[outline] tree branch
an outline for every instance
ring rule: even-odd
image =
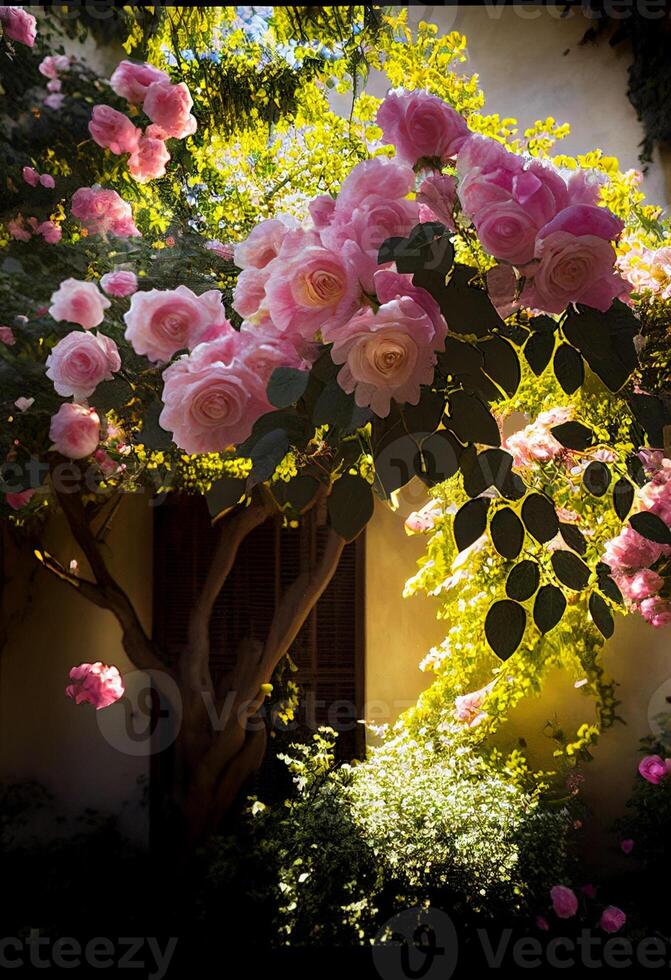
[[[180,673],[189,689],[202,693],[203,688],[214,691],[209,666],[210,647],[209,630],[213,607],[234,564],[240,545],[251,531],[265,521],[272,511],[271,502],[265,497],[260,497],[244,509],[234,513],[221,524],[217,546],[208,570],[205,582],[197,598],[189,619],[188,646],[180,661]]]

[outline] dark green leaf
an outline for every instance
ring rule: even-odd
[[[486,292],[472,283],[475,274],[472,268],[457,264],[449,283],[437,299],[452,332],[464,335],[472,335],[482,337],[495,332],[504,326],[503,321],[492,304]]]
[[[267,386],[267,396],[271,404],[277,408],[285,408],[297,402],[303,395],[307,387],[310,376],[308,372],[289,367],[276,367],[273,372]]]
[[[613,503],[616,514],[621,521],[625,520],[631,509],[634,500],[635,492],[633,485],[624,476],[618,480],[613,489]]]
[[[215,482],[205,496],[210,515],[215,520],[229,509],[239,503],[246,493],[246,478],[224,477]]]
[[[553,333],[557,330],[558,324],[554,319],[547,315],[541,315],[531,318],[528,322],[528,327],[532,332]]]
[[[490,530],[492,540],[497,551],[504,557],[508,559],[514,559],[519,555],[524,539],[524,527],[515,513],[508,506],[498,510],[491,519]]]
[[[538,332],[531,335],[524,346],[523,351],[529,365],[534,373],[538,376],[542,374],[549,364],[555,345],[555,337],[553,333]]]
[[[484,363],[484,357],[482,352],[472,344],[464,340],[460,340],[454,337],[446,337],[444,350],[438,354],[437,362],[440,370],[446,377],[456,377],[463,374],[472,375],[478,375]]]
[[[514,394],[519,386],[521,375],[519,360],[514,348],[509,342],[500,337],[495,336],[488,339],[479,341],[477,345],[484,355],[484,369],[487,375],[496,382],[499,387],[510,396]]]
[[[502,495],[510,499],[517,499],[515,495],[517,491],[513,479],[520,479],[511,473],[512,461],[512,456],[504,450],[498,449],[488,449],[476,454],[475,448],[471,447],[462,453],[460,463],[464,481],[464,488],[469,495],[473,497],[478,496],[491,486],[495,486],[501,491]],[[518,496],[524,496],[524,486]]]
[[[460,508],[454,519],[453,531],[458,551],[460,552],[475,542],[485,532],[487,521],[487,515],[490,504],[490,500],[486,498],[480,498],[469,501]]]
[[[252,468],[247,479],[247,490],[251,489],[256,485],[263,482],[271,477],[289,449],[289,438],[285,429],[275,429],[262,435],[254,444],[249,453],[249,457],[252,461]]]
[[[535,599],[533,612],[534,620],[539,630],[544,634],[550,631],[560,622],[567,605],[566,598],[560,589],[552,585],[544,585],[539,591]]]
[[[651,446],[661,448],[664,444],[664,426],[671,422],[670,414],[663,401],[656,396],[639,393],[627,393],[627,400],[637,421],[645,433]]]
[[[449,398],[449,425],[462,443],[473,442],[493,446],[499,446],[501,441],[500,432],[496,421],[480,398],[462,391],[452,392]]]
[[[553,364],[555,375],[562,388],[567,394],[571,394],[579,388],[584,382],[584,368],[582,358],[576,349],[570,345],[564,343],[559,346],[555,352]]]
[[[587,550],[587,543],[581,531],[575,525],[567,523],[559,522],[559,530],[562,538],[566,544],[580,555],[584,555]]]
[[[593,461],[587,467],[583,475],[583,483],[588,492],[597,497],[603,496],[607,491],[611,481],[611,473],[608,467],[602,461]]]
[[[317,399],[313,413],[313,421],[315,425],[330,424],[348,432],[364,425],[372,418],[372,413],[367,409],[360,408],[355,404],[354,395],[345,393],[336,380],[331,380],[326,385]]]
[[[421,472],[418,474],[422,480],[430,486],[443,482],[455,474],[459,467],[459,461],[463,448],[450,431],[442,429],[435,432],[422,442],[421,455]]]
[[[593,431],[581,423],[576,421],[569,421],[556,426],[552,427],[550,431],[555,438],[565,447],[577,451],[583,451],[592,445],[594,437]]]
[[[598,587],[604,594],[614,602],[623,605],[623,597],[621,592],[611,575],[609,566],[602,562],[599,562],[596,567]]]
[[[416,439],[404,433],[402,429],[389,430],[384,440],[375,447],[376,490],[387,496],[404,486],[415,476],[421,473],[421,465],[420,450]],[[439,446],[432,444],[435,455],[429,460],[437,464]],[[445,456],[440,456],[441,460],[447,459],[451,448],[447,445],[444,449]]]
[[[145,410],[142,421],[142,428],[138,438],[138,442],[142,443],[146,448],[155,451],[159,451],[168,449],[173,446],[172,435],[162,428],[159,422],[159,417],[163,408],[162,403],[157,400],[151,402]]]
[[[445,407],[445,394],[423,387],[418,405],[404,404],[400,410],[405,423],[405,427],[408,433],[425,435],[434,432],[441,420]]]
[[[303,513],[314,499],[320,487],[320,483],[316,478],[306,475],[299,475],[286,482],[277,480],[273,487],[273,495],[281,506],[287,506],[293,511],[299,514]]]
[[[634,530],[648,540],[664,545],[671,545],[671,529],[667,526],[666,522],[656,515],[650,512],[641,512],[631,516],[630,523]]]
[[[520,601],[527,601],[536,591],[540,583],[540,572],[538,564],[531,560],[523,560],[513,567],[508,576],[506,584],[506,592],[509,598]]]
[[[557,550],[551,555],[551,563],[556,576],[562,584],[578,592],[587,586],[590,576],[590,569],[580,558],[571,551]]]
[[[582,305],[570,309],[562,325],[563,332],[569,342],[580,351],[592,369],[612,391],[618,391],[626,382],[638,363],[634,340],[641,327],[633,312],[617,299],[606,313]]]
[[[596,593],[591,593],[589,600],[589,611],[592,619],[599,630],[606,639],[610,638],[614,632],[614,621],[608,605],[602,597]]]
[[[100,413],[107,412],[111,410],[117,411],[128,404],[132,394],[131,390],[127,382],[121,378],[114,378],[116,379],[102,382],[96,387],[94,396],[90,399],[95,405],[96,410]]]
[[[559,523],[554,506],[548,498],[538,493],[530,493],[523,502],[521,512],[522,520],[528,531],[536,540],[542,543],[551,540],[559,532]]]
[[[336,481],[328,498],[327,504],[330,521],[335,531],[348,542],[354,540],[363,529],[371,518],[374,510],[374,500],[370,485],[359,476],[346,474]]]
[[[485,634],[488,642],[495,654],[502,660],[507,660],[519,646],[523,636],[526,625],[526,613],[523,607],[513,600],[507,599],[495,602],[488,611],[485,621]]]

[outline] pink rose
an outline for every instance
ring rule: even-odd
[[[32,167],[28,166],[24,166],[22,170],[22,176],[24,181],[31,186],[35,188],[38,184],[40,179],[38,172]]]
[[[55,80],[59,71],[63,71],[68,69],[70,65],[70,57],[63,55],[48,55],[40,63],[38,67],[39,72],[48,79]]]
[[[653,627],[658,628],[671,624],[671,601],[658,596],[644,599],[640,605],[640,611],[645,620],[650,623]]]
[[[184,355],[164,371],[163,409],[159,419],[160,426],[172,433],[175,442],[181,449],[190,454],[220,452],[245,440],[251,433],[255,421],[271,409],[266,397],[264,382],[237,356],[238,342],[233,336],[200,345],[189,355]]]
[[[329,194],[324,194],[316,196],[309,204],[308,207],[315,229],[320,230],[328,226],[332,219],[336,203],[335,199]]]
[[[513,457],[515,466],[530,466],[536,463],[545,463],[557,458],[564,452],[564,447],[555,439],[550,430],[555,426],[567,421],[572,414],[570,410],[562,407],[547,411],[539,415],[535,422],[512,434],[505,440],[504,447]]]
[[[36,18],[25,11],[22,7],[6,6],[0,6],[0,22],[3,26],[4,34],[11,39],[33,48],[36,36]]]
[[[111,380],[113,376],[121,367],[121,361],[116,342],[103,334],[84,333],[74,330],[61,339],[54,347],[46,360],[47,376],[53,381],[56,392],[63,397],[73,396],[76,400],[83,400],[92,395],[99,383],[105,380]]]
[[[635,844],[634,840],[630,839],[623,839],[620,843],[620,847],[623,853],[627,855],[631,854],[634,848]]]
[[[621,589],[625,597],[635,602],[639,602],[657,594],[660,590],[664,583],[664,579],[654,571],[648,568],[644,568],[636,572],[630,576],[622,576],[618,581]]]
[[[15,407],[19,409],[19,411],[24,412],[28,410],[34,403],[35,399],[22,396],[17,398],[14,403]]]
[[[66,321],[80,325],[86,329],[90,329],[99,325],[104,320],[104,311],[110,306],[110,302],[100,291],[95,283],[81,281],[70,278],[63,281],[56,292],[52,294],[48,313],[57,321]]]
[[[61,226],[50,220],[47,220],[38,225],[36,230],[43,238],[47,244],[56,244],[62,239],[62,231]]]
[[[50,109],[57,112],[61,110],[64,102],[64,96],[57,92],[56,93],[52,93],[43,99],[43,105]]]
[[[267,273],[261,269],[250,267],[242,270],[237,279],[233,296],[233,307],[240,316],[251,317],[258,315],[265,298],[265,287],[267,280]]]
[[[166,172],[166,164],[171,158],[164,141],[158,139],[142,136],[136,148],[131,154],[128,161],[128,169],[132,176],[140,183],[145,183],[150,180],[164,176]]]
[[[619,931],[626,923],[626,914],[619,908],[612,906],[608,906],[603,912],[600,921],[600,926],[606,933],[614,933]]]
[[[30,488],[23,491],[12,493],[7,493],[5,496],[5,500],[8,506],[15,510],[20,510],[29,503],[35,493],[34,489]]]
[[[487,695],[491,689],[491,684],[481,689],[455,698],[455,714],[458,721],[464,724],[468,727],[474,727],[480,723],[486,716],[481,708]]]
[[[69,675],[72,683],[66,687],[66,695],[74,700],[76,704],[90,703],[98,710],[106,707],[119,700],[123,696],[125,689],[124,684],[118,669],[114,666],[109,666],[99,662],[93,663],[83,663],[71,669]]]
[[[93,109],[88,128],[93,140],[101,147],[108,148],[115,154],[133,153],[137,150],[141,132],[126,115],[106,105],[96,105]]]
[[[55,188],[55,179],[49,174],[44,173],[39,176],[39,183],[46,188],[51,189]]]
[[[161,70],[147,63],[139,63],[123,60],[117,67],[111,76],[110,83],[114,92],[131,103],[142,105],[150,85],[157,82],[169,82],[169,76]]]
[[[452,231],[455,231],[454,212],[456,201],[456,182],[453,176],[433,172],[423,180],[416,195],[416,199],[420,205],[420,220],[425,221],[439,221]],[[423,208],[429,213],[424,213]]]
[[[79,459],[84,458],[92,454],[98,446],[100,439],[100,419],[95,409],[74,403],[63,403],[57,413],[52,417],[49,434],[54,450],[71,459]]]
[[[432,530],[434,528],[436,519],[442,515],[443,509],[438,500],[431,500],[418,511],[410,514],[405,520],[404,524],[407,534],[420,533]]]
[[[381,305],[376,313],[369,307],[363,308],[337,331],[331,353],[334,363],[343,365],[337,376],[338,383],[346,393],[354,393],[356,404],[360,407],[370,406],[373,412],[381,418],[389,414],[392,398],[398,403],[418,404],[421,384],[430,384],[434,375],[436,340],[434,324],[428,314],[415,300],[408,296],[395,299]]]
[[[671,759],[664,760],[658,755],[650,755],[643,758],[639,763],[638,770],[639,774],[646,780],[654,785],[658,785],[665,779],[671,770]]]
[[[609,540],[604,547],[604,562],[608,564],[615,574],[633,572],[645,568],[650,568],[660,557],[671,555],[671,547],[655,543],[642,536],[631,527],[625,527],[616,538]]]
[[[556,885],[551,888],[550,893],[552,903],[555,914],[560,918],[570,918],[576,915],[578,908],[578,900],[573,890],[566,886],[560,885]]]
[[[132,297],[129,311],[123,316],[126,323],[125,336],[137,353],[147,356],[151,361],[167,361],[180,349],[192,349],[202,342],[205,332],[213,326],[216,333],[227,333],[233,329],[226,318],[219,290],[210,290],[198,296],[185,286],[181,285],[173,290],[153,290],[137,292]]]
[[[47,84],[47,88],[48,92],[53,93],[59,93],[62,88],[62,84],[60,79],[56,78],[51,80]]]
[[[279,253],[281,247],[289,231],[297,226],[293,218],[274,218],[262,221],[256,225],[244,241],[237,243],[234,247],[233,257],[236,265],[243,270],[251,267],[259,269],[265,268]]]
[[[2,325],[0,328],[0,342],[8,346],[12,346],[16,343],[16,339],[14,334],[12,330],[9,326]]]
[[[110,233],[118,237],[131,237],[141,235],[134,223],[131,206],[114,191],[95,186],[79,188],[73,195],[71,209],[73,217],[78,218],[91,234],[105,234]]]
[[[424,91],[392,91],[387,96],[378,110],[377,123],[382,128],[384,141],[395,145],[397,157],[413,166],[422,158],[436,159],[442,162],[454,156],[468,135],[468,127],[463,117],[441,99]]]
[[[210,240],[205,243],[204,247],[208,250],[214,252],[217,256],[225,261],[232,262],[234,259],[235,246],[230,243],[223,243],[218,240]]]
[[[26,228],[25,221],[22,215],[20,214],[13,219],[7,222],[7,228],[12,238],[25,242],[30,240],[31,236],[31,232]]]
[[[188,87],[184,82],[174,85],[167,81],[156,81],[149,86],[146,93],[143,107],[144,111],[153,123],[160,127],[167,137],[181,139],[194,133],[197,127],[196,118],[189,113],[193,103]]]
[[[100,281],[100,285],[104,292],[111,296],[120,297],[125,297],[131,295],[137,291],[138,286],[138,282],[136,274],[129,270],[114,270],[113,272],[103,275]]]
[[[305,234],[296,232],[296,237],[286,238],[280,254],[268,268],[268,277],[265,287],[265,301],[271,321],[281,330],[299,334],[306,339],[312,339],[317,331],[324,330],[330,325],[341,325],[348,321],[360,303],[360,288],[357,275],[343,256],[316,244],[301,245]]]

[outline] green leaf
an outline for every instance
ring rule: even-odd
[[[592,619],[599,630],[606,639],[610,638],[614,632],[614,620],[608,605],[602,597],[596,593],[591,593],[589,600],[589,611]]]
[[[505,507],[497,510],[490,522],[490,533],[495,547],[499,554],[508,559],[514,559],[519,555],[524,539],[524,527],[519,519],[512,509]]]
[[[634,502],[635,492],[633,485],[624,476],[618,480],[613,489],[613,505],[618,518],[623,522],[629,513]]]
[[[366,424],[373,417],[369,409],[357,407],[353,394],[347,394],[340,386],[336,380],[329,381],[317,399],[313,414],[313,421],[315,425],[329,424],[349,432]]]
[[[271,477],[289,449],[289,438],[287,432],[283,429],[273,429],[260,437],[254,444],[249,453],[249,457],[252,461],[252,468],[247,479],[247,490],[251,489],[256,485],[265,481]]]
[[[567,523],[559,522],[559,530],[562,538],[566,544],[580,555],[584,555],[587,550],[587,543],[581,531],[575,525]]]
[[[216,481],[205,495],[210,516],[215,520],[221,516],[228,510],[240,502],[245,495],[246,489],[246,479],[226,476]]]
[[[648,540],[664,545],[671,545],[671,529],[667,526],[666,522],[656,515],[650,512],[641,512],[631,516],[630,523],[634,530]]]
[[[553,503],[546,497],[538,493],[531,493],[524,500],[521,511],[522,520],[529,533],[540,543],[544,543],[555,537],[559,530],[559,522]]]
[[[427,485],[432,486],[445,481],[457,473],[459,466],[459,461],[463,448],[453,434],[448,430],[441,429],[435,432],[423,441],[421,447],[421,470],[418,474]]]
[[[95,404],[96,410],[100,413],[105,413],[111,410],[118,411],[126,405],[127,405],[131,397],[132,392],[127,382],[122,378],[114,378],[113,380],[103,381],[96,387],[94,395],[91,398],[91,402]]]
[[[303,513],[314,499],[320,487],[319,481],[314,477],[307,475],[298,475],[287,482],[279,481],[273,484],[273,495],[281,506],[287,506],[293,511],[299,514]]]
[[[597,584],[601,592],[614,602],[623,605],[624,601],[620,590],[610,573],[610,567],[603,562],[599,562],[596,567],[597,577]]]
[[[549,584],[542,587],[537,594],[534,604],[533,613],[534,621],[540,632],[544,634],[550,631],[560,622],[567,605],[566,599],[562,591],[555,586]]]
[[[661,448],[664,444],[664,428],[666,424],[671,423],[671,413],[660,397],[639,393],[627,393],[627,400],[637,421],[646,434],[650,446]]]
[[[581,305],[576,309],[571,307],[562,325],[562,330],[567,340],[580,351],[592,369],[612,392],[620,390],[638,365],[638,359],[633,339],[640,330],[640,323],[632,311],[617,299],[606,313]]]
[[[425,435],[434,432],[439,424],[445,408],[445,394],[423,387],[418,405],[404,404],[400,409],[408,433]]]
[[[297,402],[305,392],[311,373],[288,367],[276,367],[273,372],[267,386],[267,396],[271,404],[277,408],[285,408]]]
[[[499,446],[501,441],[500,432],[496,421],[486,406],[478,396],[462,391],[456,391],[449,395],[449,417],[446,421],[462,443],[472,442],[492,446]]]
[[[517,391],[521,378],[521,371],[518,357],[513,346],[507,341],[500,337],[495,336],[488,339],[479,341],[477,345],[484,355],[484,371],[507,395],[512,396]]]
[[[509,598],[520,601],[527,601],[536,591],[540,583],[540,570],[538,564],[531,560],[523,560],[513,567],[508,576],[506,584],[506,593]]]
[[[168,449],[174,446],[171,434],[161,427],[159,423],[159,417],[164,406],[159,400],[154,400],[145,409],[142,420],[142,428],[137,438],[148,450],[159,451]]]
[[[338,479],[334,484],[327,501],[328,512],[331,524],[334,530],[348,542],[354,540],[364,528],[373,515],[374,507],[374,499],[370,485],[362,477],[346,474]]]
[[[568,421],[550,429],[553,436],[566,448],[578,451],[583,451],[593,444],[594,435],[591,429],[577,421]]]
[[[554,356],[553,364],[555,375],[562,388],[567,394],[571,394],[583,384],[585,375],[583,361],[577,350],[569,344],[563,343],[557,349]]]
[[[472,283],[475,276],[474,269],[457,263],[449,283],[439,296],[435,296],[449,324],[450,330],[454,333],[484,337],[505,327],[504,322],[496,311],[485,291]]]
[[[485,634],[488,642],[495,654],[502,660],[507,660],[518,648],[523,637],[526,624],[526,613],[523,607],[513,600],[507,599],[495,601],[488,611],[485,621]]]
[[[564,550],[556,550],[551,556],[551,563],[556,576],[562,584],[578,592],[587,586],[591,574],[588,566],[573,552]]]
[[[611,473],[609,468],[601,461],[592,461],[587,467],[583,475],[583,483],[588,492],[597,497],[603,496],[607,491],[611,481]]]
[[[485,532],[487,521],[487,515],[491,501],[486,498],[478,498],[467,502],[461,507],[454,518],[453,531],[458,551],[460,552],[475,542]]]
[[[531,334],[524,346],[523,351],[528,363],[535,375],[540,376],[548,366],[555,347],[555,338],[554,333],[539,332]]]

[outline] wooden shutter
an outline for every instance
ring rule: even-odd
[[[302,689],[301,726],[296,734],[303,737],[314,719],[317,725],[328,724],[340,732],[338,754],[341,759],[351,759],[362,754],[364,745],[364,728],[355,721],[363,715],[364,647],[364,542],[362,537],[346,547],[335,575],[295,641],[290,654],[298,669],[294,677]],[[211,665],[215,680],[232,666],[234,652],[245,635],[264,640],[279,597],[297,574],[303,550],[315,553],[325,532],[308,519],[297,529],[283,528],[279,520],[269,520],[252,532],[242,544],[235,564],[215,606],[211,624]],[[205,502],[201,497],[169,494],[155,512],[154,553],[154,637],[167,662],[172,664],[186,647],[188,616],[207,569],[219,529],[211,525]]]

